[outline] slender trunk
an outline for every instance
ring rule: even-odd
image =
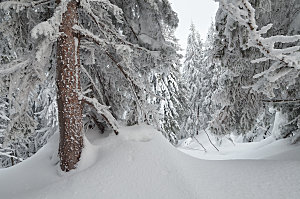
[[[57,76],[58,96],[57,100],[58,104],[58,110],[60,134],[59,149],[60,164],[61,170],[67,172],[73,169],[75,169],[81,155],[83,145],[82,126],[82,107],[81,102],[78,97],[78,88],[80,88],[79,69],[79,56],[78,43],[79,39],[72,29],[72,27],[78,23],[78,15],[77,11],[78,7],[78,1],[73,0],[68,3],[67,10],[62,17],[62,22],[60,28],[61,35],[58,40],[57,45]]]

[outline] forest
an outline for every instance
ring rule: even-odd
[[[253,191],[253,195],[226,195],[225,198],[299,198],[300,190],[297,186],[300,182],[300,166],[299,152],[300,130],[300,0],[215,0],[220,5],[205,40],[201,38],[196,26],[192,23],[188,32],[187,47],[183,54],[175,34],[180,19],[168,0],[0,0],[0,179],[15,179],[20,171],[22,177],[32,170],[29,165],[44,165],[40,173],[53,173],[47,189],[38,188],[38,180],[28,189],[17,183],[15,195],[5,192],[6,180],[0,186],[0,199],[2,190],[6,198],[53,198],[57,190],[62,198],[81,198],[85,195],[68,195],[53,185],[62,176],[74,175],[73,180],[95,175],[112,183],[110,176],[102,177],[101,172],[120,171],[113,161],[100,165],[101,159],[111,155],[115,159],[133,161],[132,166],[138,170],[144,168],[143,155],[148,157],[145,162],[155,163],[153,170],[160,164],[168,165],[167,169],[158,174],[161,184],[166,184],[171,178],[181,182],[172,187],[162,188],[160,192],[150,191],[150,195],[132,195],[130,186],[123,197],[116,192],[110,190],[107,184],[108,195],[103,194],[103,198],[221,198],[221,195],[202,195],[196,191],[197,179],[205,176],[201,173],[192,173],[197,166],[209,164],[205,161],[199,162],[177,151],[181,151],[200,159],[214,159],[210,151],[218,157],[226,152],[226,146],[236,146],[234,152],[243,154],[243,146],[268,147],[277,145],[274,155],[284,153],[280,158],[291,157],[292,161],[273,164],[261,158],[265,151],[259,152],[255,159],[262,159],[261,164],[269,174],[286,175],[292,180],[271,186],[274,195],[265,190],[264,195],[257,195],[259,190]],[[180,176],[171,172],[176,161],[176,167],[189,168],[191,173],[182,170]],[[249,181],[257,186],[273,181],[260,173],[262,181]],[[229,175],[231,171],[242,166],[243,162],[238,162],[224,178],[235,178],[235,174]],[[286,183],[290,187],[279,196],[276,189]],[[90,170],[91,164],[96,164],[100,173]],[[254,172],[255,164],[250,161],[249,169]],[[70,188],[79,189],[88,181]],[[227,187],[226,180],[217,186]],[[45,157],[51,156],[49,161],[42,163]],[[131,171],[131,167],[126,163],[123,167]],[[177,189],[182,195],[175,194],[172,189]],[[100,198],[89,194],[87,198]],[[59,186],[66,186],[62,180]],[[116,182],[118,187],[126,186]],[[240,159],[249,159],[249,155]],[[119,179],[116,173],[113,179]],[[247,193],[241,188],[241,194]],[[212,187],[214,182],[207,183]],[[10,180],[12,185],[17,182]],[[81,170],[87,170],[84,175]]]

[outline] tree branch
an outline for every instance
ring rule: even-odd
[[[262,101],[262,102],[267,103],[293,103],[300,102],[300,99],[265,99],[263,100]]]
[[[89,97],[81,96],[82,99],[80,100],[84,103],[94,108],[97,112],[98,113],[104,118],[107,123],[111,126],[114,131],[114,132],[117,136],[119,133],[117,129],[119,128],[115,125],[117,124],[113,124],[113,120],[112,122],[105,114],[108,114],[107,112],[103,110],[99,110],[95,104],[96,103],[92,103],[90,99],[89,101],[88,98]],[[109,112],[110,116],[111,114]],[[107,113],[104,113],[105,112]]]

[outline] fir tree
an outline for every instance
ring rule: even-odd
[[[183,79],[186,91],[186,107],[187,111],[186,118],[183,124],[182,129],[186,132],[187,136],[192,136],[199,133],[200,129],[200,119],[201,115],[200,108],[200,103],[201,93],[200,89],[201,85],[201,80],[203,77],[203,44],[201,40],[200,35],[196,30],[194,24],[191,24],[190,33],[188,37],[186,53],[184,62],[183,73]]]
[[[211,125],[212,131],[218,134],[222,134],[234,132],[245,135],[247,134],[252,136],[245,136],[246,140],[250,141],[257,137],[257,133],[265,133],[273,128],[272,122],[274,115],[270,114],[265,111],[269,106],[265,103],[272,99],[262,100],[265,98],[289,98],[283,93],[296,93],[293,85],[297,84],[298,80],[298,76],[296,70],[292,65],[297,65],[297,51],[298,47],[296,43],[299,39],[299,36],[276,36],[279,35],[287,35],[293,28],[292,32],[297,34],[297,29],[292,24],[299,14],[296,8],[299,3],[296,1],[249,1],[245,0],[232,2],[220,0],[220,9],[217,15],[217,29],[219,38],[219,55],[224,71],[220,82],[218,92],[215,98],[220,100],[222,107]],[[294,115],[290,117],[290,122],[294,123],[292,128],[283,130],[279,137],[296,136],[297,123]],[[278,8],[284,8],[284,12],[278,12]],[[281,107],[279,112],[285,112]],[[272,29],[269,28],[273,27],[269,23],[275,24]],[[285,106],[290,110],[290,105]],[[295,111],[297,106],[293,106]],[[261,113],[265,113],[263,117]]]

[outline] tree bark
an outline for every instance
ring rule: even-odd
[[[58,107],[59,127],[60,131],[59,152],[61,170],[67,172],[73,169],[75,169],[77,164],[80,159],[83,146],[83,138],[82,131],[83,127],[82,118],[82,105],[77,92],[80,87],[79,68],[80,64],[79,53],[79,37],[73,31],[72,27],[78,23],[78,2],[75,0],[71,0],[67,6],[67,11],[63,14],[60,29],[61,35],[58,39],[57,44],[57,79],[58,95],[57,99]]]

